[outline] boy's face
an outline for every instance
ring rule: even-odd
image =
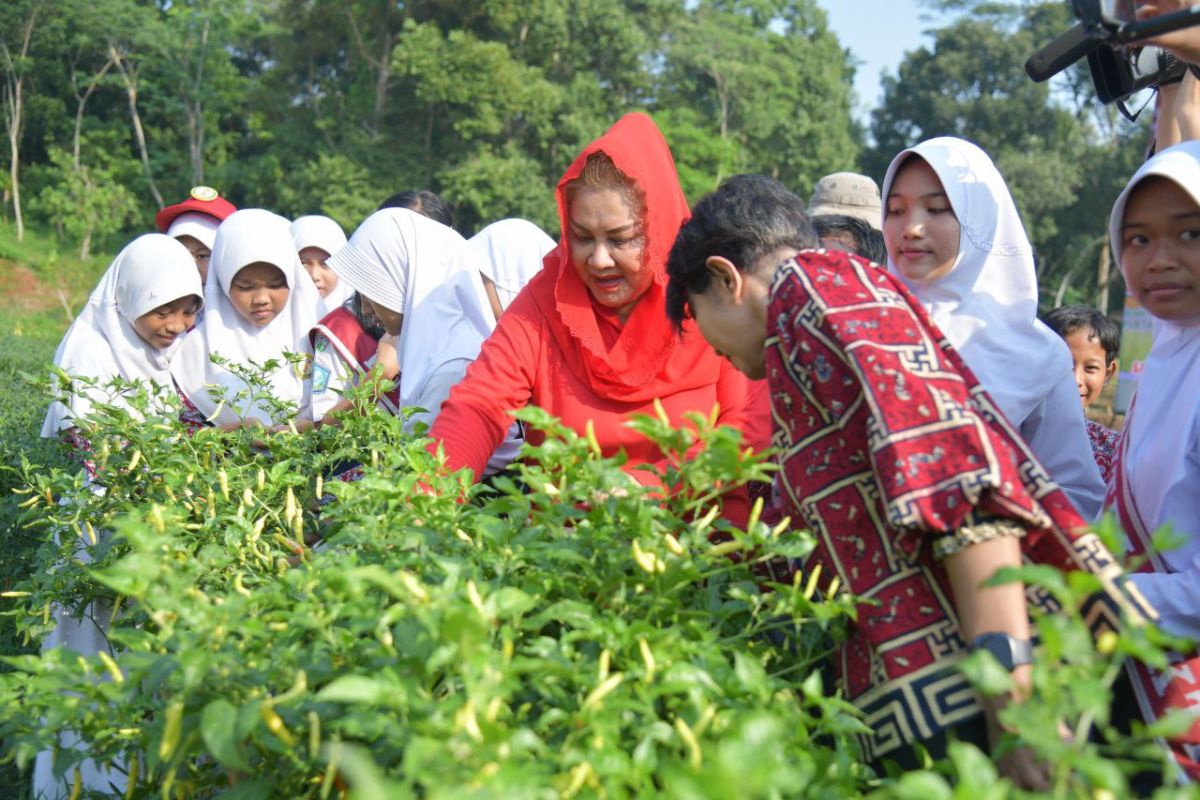
[[[729,360],[734,367],[754,381],[765,377],[765,354],[766,326],[756,313],[752,296],[759,293],[752,289],[750,283],[754,278],[743,273],[723,258],[712,257],[709,264],[714,276],[704,293],[689,293],[688,306],[700,332],[718,355]],[[711,267],[714,261],[724,262]]]
[[[1200,324],[1200,206],[1174,181],[1154,176],[1140,183],[1128,198],[1122,223],[1121,265],[1129,288],[1139,303],[1156,318],[1184,325]]]
[[[1098,337],[1087,327],[1077,329],[1066,336],[1065,340],[1072,354],[1074,365],[1074,373],[1082,404],[1085,409],[1099,399],[1105,384],[1115,373],[1117,366],[1116,360],[1110,364],[1106,363],[1107,355]]]

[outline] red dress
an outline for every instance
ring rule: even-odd
[[[1094,600],[1088,617],[1101,627],[1116,625],[1118,606],[1130,610],[1129,601],[1112,582],[1121,573],[1116,561],[1091,533],[918,302],[891,275],[843,252],[806,252],[779,267],[771,286],[766,363],[781,469],[779,480],[783,504],[817,536],[817,547],[806,566],[822,565],[824,576],[837,575],[848,591],[875,604],[863,603],[835,662],[840,689],[861,709],[874,733],[862,738],[866,756],[871,759],[979,715],[983,710],[963,676],[952,668],[965,649],[942,556],[996,535],[1020,535],[1025,560],[1097,573],[1108,591]],[[1029,586],[1030,603],[1053,610],[1053,599]]]
[[[559,181],[557,195],[563,234],[557,247],[546,256],[543,268],[507,309],[461,383],[451,392],[430,433],[443,446],[450,468],[470,467],[477,477],[512,421],[507,412],[532,404],[546,409],[581,434],[590,419],[606,456],[624,449],[630,467],[658,461],[662,454],[624,424],[635,413],[653,413],[653,401],[658,398],[674,424],[686,424],[683,415],[691,410],[707,414],[719,402],[720,422],[748,431],[749,382],[715,353],[690,323],[678,337],[665,316],[666,259],[677,232],[689,213],[666,142],[651,120],[643,114],[629,114],[584,150]],[[656,278],[622,325],[614,312],[597,304],[573,267],[569,250],[566,186],[581,174],[589,154],[605,152],[644,196],[644,259]],[[743,489],[729,498],[725,514],[734,521],[744,518],[748,506]],[[542,440],[539,431],[529,431],[526,436],[534,445]],[[746,438],[748,443],[762,447],[767,443]],[[644,481],[645,471],[632,472]]]

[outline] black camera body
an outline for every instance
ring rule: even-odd
[[[1181,80],[1188,68],[1165,49],[1133,44],[1137,41],[1200,24],[1200,5],[1178,12],[1139,22],[1136,18],[1136,0],[1069,0],[1072,10],[1079,21],[1075,26],[1033,55],[1026,63],[1026,72],[1035,81],[1043,81],[1086,56],[1098,98],[1104,103],[1121,103],[1133,94],[1145,88]]]

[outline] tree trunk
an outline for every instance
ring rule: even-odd
[[[74,169],[78,172],[81,168],[81,131],[85,108],[86,104],[102,79],[113,65],[111,56],[99,72],[93,76],[82,96],[78,92],[74,67],[73,66],[71,78],[77,101],[73,139],[73,161]]]
[[[23,217],[20,201],[19,179],[20,155],[20,142],[23,120],[23,91],[24,75],[19,73],[7,44],[0,40],[0,50],[3,54],[6,77],[4,99],[8,112],[7,127],[10,149],[10,189],[12,198],[16,233],[18,241],[22,241],[24,232]],[[22,31],[22,43],[20,54],[22,61],[27,57],[37,16],[40,10],[40,3],[35,3],[30,10]]]
[[[384,33],[382,47],[378,65],[373,113],[373,123],[377,136],[382,129],[390,78],[391,60],[392,51],[394,47],[394,33],[389,30]]]
[[[10,155],[10,183],[17,240],[22,242],[24,230],[19,187],[19,151],[22,116],[22,90],[23,78],[14,78],[5,88],[5,101],[9,111],[7,125]]]
[[[165,205],[162,197],[154,181],[148,155],[146,140],[137,105],[137,90],[136,85],[125,66],[122,56],[111,43],[109,49],[110,56],[121,75],[126,90],[132,122],[143,168],[153,198],[159,209]]]
[[[203,96],[204,67],[206,62],[207,46],[210,24],[206,18],[201,33],[199,51],[191,95],[185,102],[188,119],[189,149],[193,185],[204,184],[204,137]]]
[[[1102,242],[1100,250],[1098,275],[1099,289],[1099,297],[1098,306],[1101,312],[1107,315],[1108,311],[1110,277],[1110,266],[1111,258],[1109,241],[1106,237]]]

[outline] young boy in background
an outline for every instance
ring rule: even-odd
[[[1097,309],[1082,305],[1066,305],[1055,309],[1044,316],[1043,321],[1066,342],[1072,354],[1076,381],[1084,411],[1098,400],[1106,384],[1116,374],[1120,340],[1120,327]],[[1119,433],[1088,418],[1087,428],[1093,454],[1104,480],[1108,484]]]

